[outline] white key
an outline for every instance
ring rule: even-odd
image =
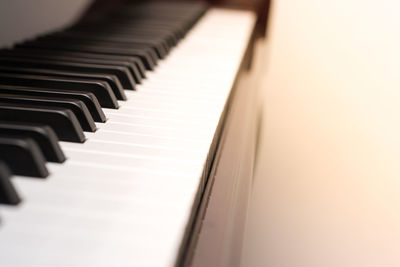
[[[2,207],[1,212],[2,223],[0,227],[0,265],[5,267],[102,266],[174,266],[198,190],[203,186],[203,171],[218,123],[231,89],[255,22],[255,17],[251,12],[210,9],[167,58],[160,63],[154,72],[147,72],[148,78],[134,91],[126,91],[129,101],[120,101],[121,109],[104,109],[109,121],[97,124],[99,129],[94,133],[85,133],[87,140],[84,144],[60,142],[68,158],[64,164],[47,164],[51,174],[46,180],[20,177],[12,178],[24,200],[19,207]]]

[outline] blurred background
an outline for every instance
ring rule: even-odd
[[[4,0],[0,2],[1,17],[0,15],[0,47],[10,46],[27,38],[32,38],[45,33],[60,29],[75,22],[91,3],[93,1],[85,0],[72,0],[68,1],[58,0],[37,0],[33,1],[19,0],[12,1]]]
[[[276,0],[272,2],[267,41],[263,43],[267,51],[257,59],[262,66],[262,86],[264,102],[262,137],[252,195],[242,260],[243,266],[400,266],[400,51],[400,18],[398,14],[400,2],[392,0],[373,1],[369,0]]]

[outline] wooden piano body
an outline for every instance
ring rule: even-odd
[[[257,25],[253,30],[252,36],[240,65],[235,81],[222,115],[211,147],[207,165],[203,171],[204,187],[199,187],[192,211],[191,218],[186,227],[186,235],[182,241],[175,266],[239,266],[242,241],[246,220],[247,204],[251,191],[253,172],[256,157],[261,104],[258,89],[258,79],[255,75],[258,71],[252,63],[257,51],[256,47],[258,39],[265,36],[266,23],[269,5],[269,1],[217,1],[208,1],[213,5],[221,8],[244,9],[257,11],[258,17]],[[11,3],[0,3],[0,10],[9,10],[1,16],[5,22],[1,23],[3,35],[0,39],[0,46],[5,47],[13,44],[62,27],[75,22],[79,18],[83,20],[94,20],[127,1],[96,1],[92,3],[82,0],[56,2],[47,0],[39,1],[26,1],[22,4],[16,1]]]

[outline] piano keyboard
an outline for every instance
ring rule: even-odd
[[[198,4],[163,4],[159,3],[126,8],[98,24],[83,24],[18,45],[12,50],[0,50],[0,202],[6,205],[0,205],[0,263],[1,267],[90,266],[175,266],[198,193],[204,189],[206,164],[214,152],[212,148],[218,126],[254,26],[255,18],[251,12],[210,9]]]

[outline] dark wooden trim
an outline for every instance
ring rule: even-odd
[[[211,194],[214,181],[215,173],[217,169],[220,156],[222,150],[222,146],[227,118],[231,109],[232,100],[235,94],[240,75],[241,73],[249,70],[249,64],[252,60],[254,43],[256,39],[256,27],[254,27],[251,36],[250,41],[247,45],[245,54],[241,61],[240,66],[236,74],[234,83],[220,119],[209,154],[205,170],[203,172],[203,185],[198,189],[196,200],[193,206],[192,213],[185,232],[185,236],[181,244],[176,264],[174,265],[177,267],[189,267],[194,253],[204,217],[206,213],[209,198]]]

